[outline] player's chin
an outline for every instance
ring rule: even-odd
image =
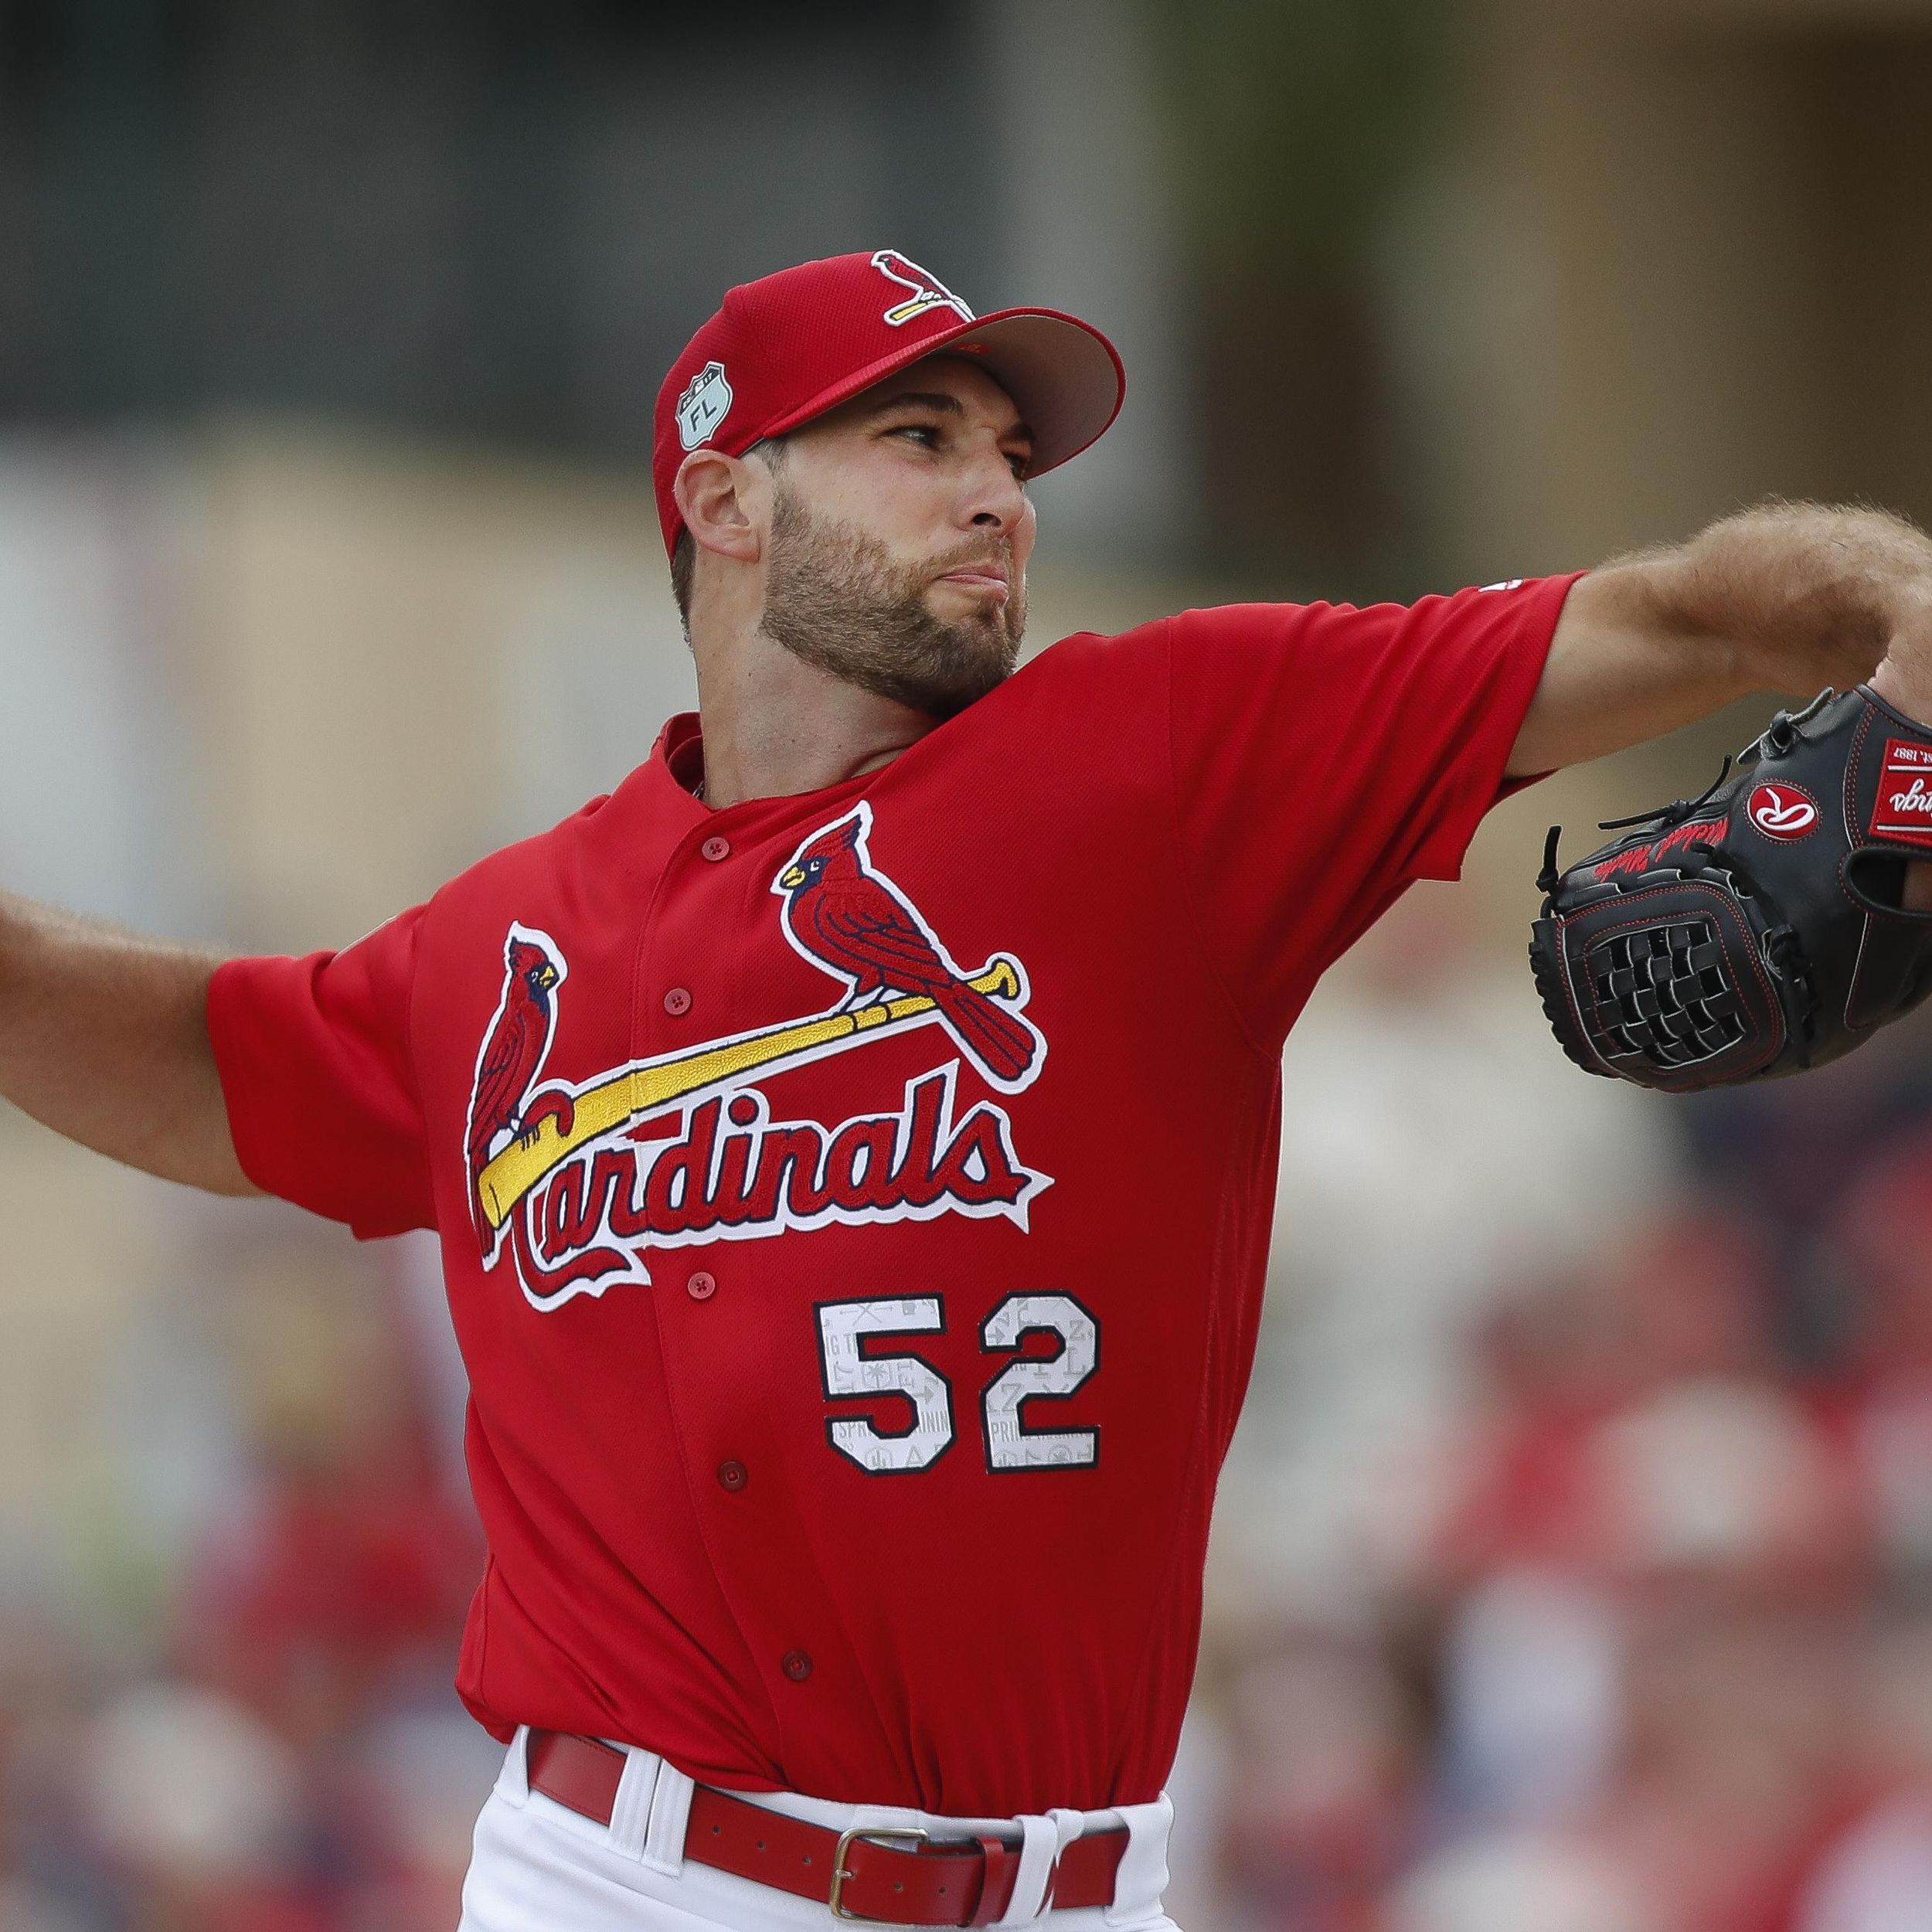
[[[954,586],[935,585],[927,599],[927,613],[947,634],[972,649],[983,649],[998,656],[1015,650],[1023,631],[1026,606],[1023,594],[1006,594],[996,598],[976,593],[940,597],[934,594],[954,589]]]
[[[916,667],[903,667],[896,695],[927,715],[941,720],[957,714],[998,687],[1011,673],[1017,663],[1017,643],[999,628],[954,624],[934,634]]]
[[[980,695],[1003,680],[1016,667],[1019,638],[1007,628],[1002,614],[991,614],[985,620],[947,627],[953,646],[952,655],[961,683],[972,686]]]

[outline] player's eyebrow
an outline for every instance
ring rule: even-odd
[[[942,392],[902,391],[880,400],[868,413],[876,417],[897,407],[906,406],[923,407],[941,413],[964,415],[964,406],[957,397]]]
[[[943,392],[903,391],[884,398],[872,406],[868,413],[875,419],[900,407],[917,407],[955,416],[964,416],[964,406],[957,397]],[[1035,439],[1032,427],[1023,420],[1016,421],[1000,433],[1002,440],[1013,439],[1024,440],[1030,447]]]

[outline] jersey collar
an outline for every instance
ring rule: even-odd
[[[665,725],[653,749],[652,764],[659,766],[694,807],[702,807],[695,793],[705,774],[700,717],[695,712],[674,715]]]

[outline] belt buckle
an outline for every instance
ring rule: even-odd
[[[842,1901],[844,1883],[852,1874],[845,1867],[844,1859],[853,1841],[897,1838],[927,1842],[931,1834],[922,1828],[900,1827],[852,1827],[841,1832],[837,1840],[828,1905],[835,1917],[849,1922],[861,1923],[886,1923],[893,1922],[866,1920],[843,1907]]]

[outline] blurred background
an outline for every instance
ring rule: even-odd
[[[692,696],[647,485],[649,413],[662,369],[728,284],[817,253],[896,246],[985,308],[1024,300],[1087,313],[1115,335],[1132,376],[1127,413],[1098,451],[1041,484],[1033,641],[1238,597],[1375,600],[1586,565],[1770,494],[1864,498],[1932,517],[1932,0],[1009,0],[739,5],[703,21],[631,0],[0,0],[0,883],[181,937],[276,951],[345,942],[476,856],[608,789]],[[1762,707],[1514,799],[1485,826],[1461,886],[1419,889],[1332,976],[1293,1039],[1270,1314],[1218,1520],[1202,1672],[1179,1765],[1173,1910],[1189,1932],[1924,1932],[1932,1903],[1932,1049],[1917,1026],[1821,1077],[1699,1104],[1667,1104],[1573,1072],[1546,1035],[1521,957],[1542,834],[1701,789]],[[7,1932],[449,1932],[471,1821],[498,1755],[450,1691],[459,1619],[480,1563],[457,1450],[463,1385],[424,1243],[366,1247],[274,1206],[213,1204],[106,1166],[0,1113],[0,1926]]]

